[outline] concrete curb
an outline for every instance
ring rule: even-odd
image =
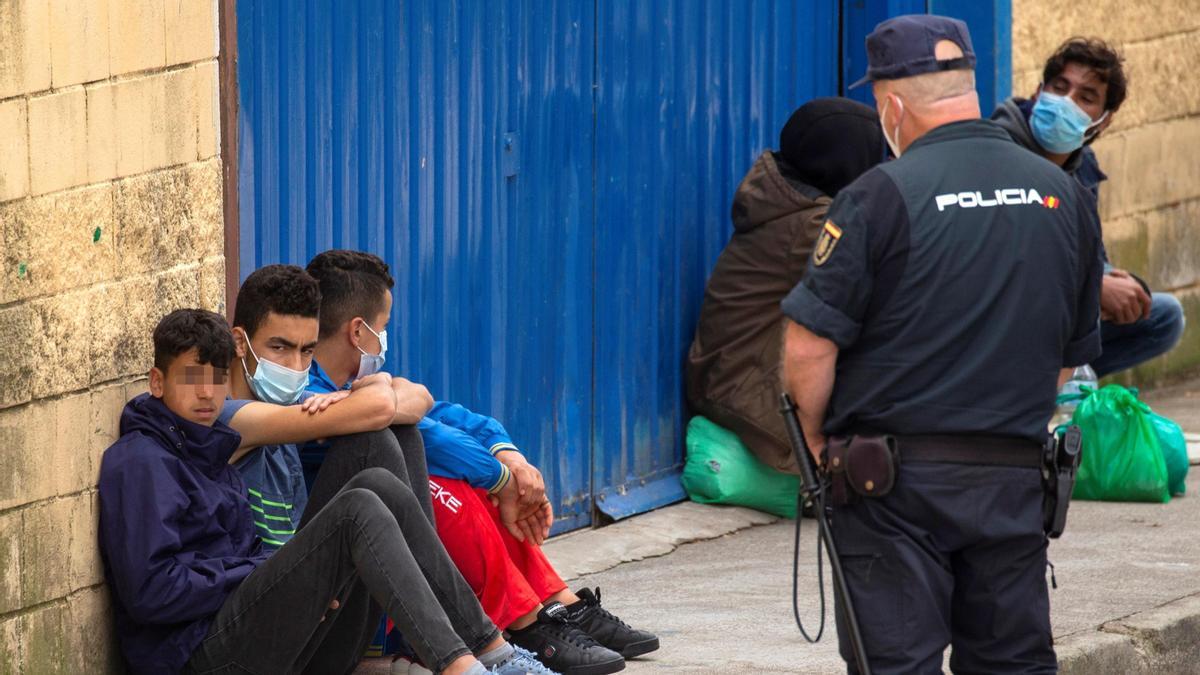
[[[543,550],[563,579],[568,580],[610,569],[620,564],[668,554],[683,544],[717,538],[746,528],[776,522],[779,517],[742,507],[703,505],[688,501],[652,511],[599,529],[579,531],[553,538],[545,543]]]
[[[1200,659],[1200,594],[1185,597],[1155,608],[1102,624],[1097,631],[1074,634],[1058,642],[1056,646],[1060,663],[1060,672],[1069,675],[1076,674],[1195,673]]]

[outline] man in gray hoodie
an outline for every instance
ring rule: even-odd
[[[1042,82],[1031,99],[1011,98],[1002,103],[991,117],[1008,131],[1015,142],[1057,164],[1098,198],[1100,182],[1107,180],[1090,145],[1109,125],[1126,97],[1127,83],[1121,56],[1101,39],[1076,37],[1065,41],[1045,63]],[[1170,293],[1152,293],[1142,279],[1109,264],[1105,253],[1105,275],[1102,281],[1101,304],[1103,354],[1091,364],[1100,376],[1124,370],[1171,350],[1182,336],[1185,316],[1178,300]]]

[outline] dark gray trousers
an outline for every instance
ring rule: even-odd
[[[944,648],[952,645],[951,668],[956,673],[1055,673],[1057,669],[1049,616],[1046,544],[1042,522],[1042,491],[1040,473],[1037,469],[910,462],[900,466],[896,485],[889,495],[833,509],[832,529],[861,628],[870,665],[875,675],[941,673]],[[850,673],[858,673],[838,607],[839,644]]]
[[[390,471],[375,466],[356,474],[315,515],[305,514],[305,524],[291,540],[245,579],[220,608],[206,637],[185,668],[189,673],[350,673],[362,657],[365,603],[352,601],[353,590],[362,586],[399,626],[423,660],[437,672],[459,656],[479,651],[500,634],[483,612],[472,591],[446,553],[412,490]],[[338,611],[328,608],[334,598],[342,604]],[[372,630],[379,617],[369,618]]]

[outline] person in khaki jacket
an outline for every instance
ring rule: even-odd
[[[821,98],[808,102],[794,112],[780,133],[780,151],[764,150],[738,187],[732,210],[734,234],[719,258],[708,283],[696,333],[688,354],[687,393],[692,410],[735,432],[754,454],[768,466],[793,473],[797,470],[778,409],[783,317],[779,303],[801,279],[830,204],[837,192],[884,158],[886,149],[875,109],[845,98]]]

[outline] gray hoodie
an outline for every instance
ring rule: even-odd
[[[1016,143],[1040,156],[1044,156],[1045,152],[1034,137],[1028,121],[1028,116],[1033,106],[1033,101],[1016,97],[1010,97],[998,106],[990,118],[1007,131]],[[1098,200],[1100,183],[1107,180],[1107,175],[1102,172],[1094,152],[1089,146],[1085,145],[1070,155],[1063,166],[1063,170],[1072,176]],[[1106,249],[1101,242],[1101,255],[1105,263],[1105,273],[1111,271],[1114,267],[1109,263]],[[1149,286],[1138,277],[1138,280],[1149,294]]]
[[[1045,151],[1036,141],[1029,126],[1028,117],[1034,103],[1027,99],[1011,97],[999,105],[990,118],[1005,129],[1016,143],[1037,154],[1044,155]],[[1074,177],[1098,199],[1099,184],[1108,178],[1101,170],[1093,150],[1086,145],[1070,155],[1063,166],[1063,170]]]

